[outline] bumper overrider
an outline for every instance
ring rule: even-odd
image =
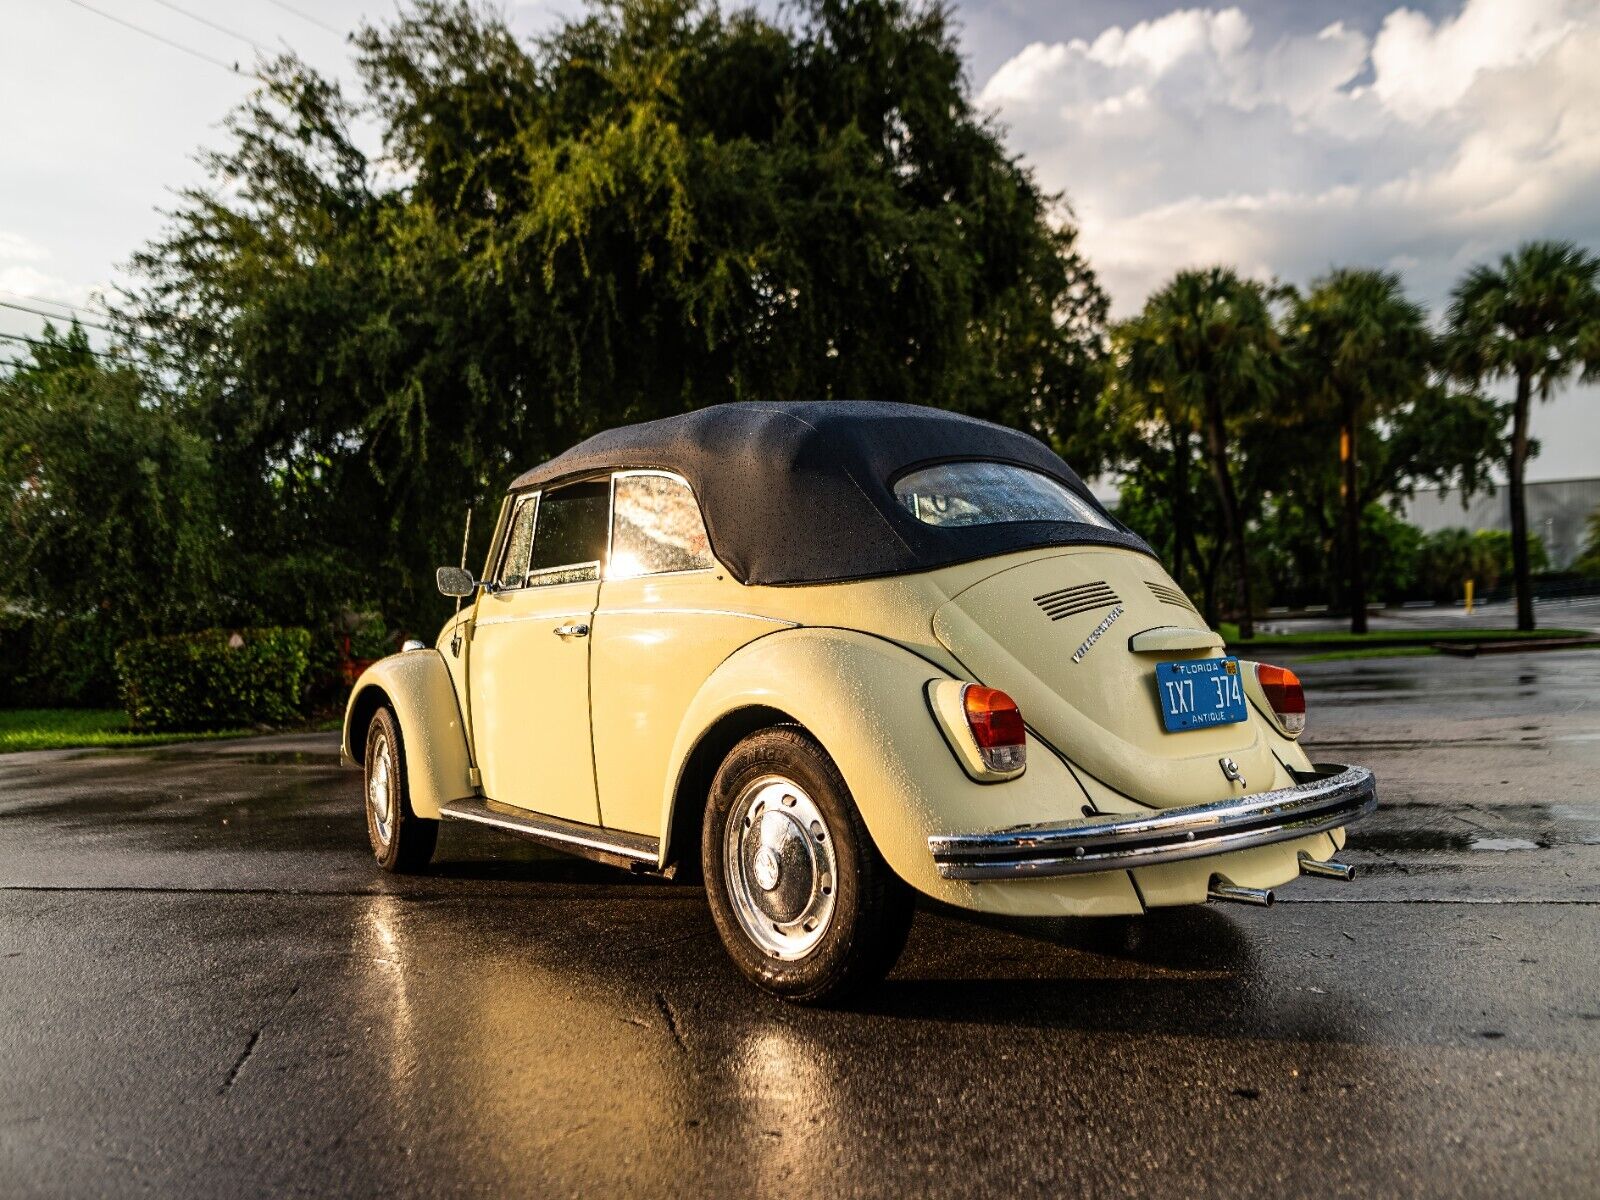
[[[1113,814],[1054,824],[1022,826],[988,833],[936,835],[927,839],[940,876],[948,879],[979,880],[1049,877],[1139,867],[1222,854],[1231,851],[1277,843],[1343,827],[1373,811],[1378,806],[1373,772],[1360,766],[1318,765],[1296,785],[1238,798],[1144,814]]]

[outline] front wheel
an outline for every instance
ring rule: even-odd
[[[399,724],[391,709],[382,706],[376,713],[368,728],[365,757],[365,806],[369,840],[376,859],[385,870],[398,873],[420,870],[428,864],[435,850],[439,821],[419,817],[412,811],[404,766],[404,749]]]
[[[742,972],[760,987],[794,1001],[816,1004],[839,999],[887,974],[903,949],[914,910],[912,892],[883,862],[835,764],[815,740],[798,729],[783,727],[759,731],[740,742],[726,758],[712,783],[702,835],[702,865],[711,910],[726,949]]]

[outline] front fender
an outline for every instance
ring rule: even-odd
[[[928,836],[1079,817],[1089,800],[1066,765],[1038,740],[1030,738],[1028,767],[1018,779],[980,784],[966,774],[935,722],[924,693],[929,680],[951,677],[948,672],[893,642],[854,631],[811,627],[771,633],[736,651],[715,670],[690,705],[674,746],[661,828],[672,830],[678,779],[703,736],[742,709],[770,709],[786,714],[816,737],[838,765],[875,844],[895,872],[924,894],[964,907],[1032,914],[1085,915],[1140,912],[1140,905],[1125,871],[1069,879],[978,882],[940,878],[929,849]]]
[[[368,726],[377,708],[385,704],[393,709],[399,722],[412,809],[420,818],[439,819],[441,804],[472,795],[471,764],[460,706],[444,658],[437,649],[420,649],[386,657],[369,667],[358,679],[346,707],[341,750],[347,762],[359,763],[364,752]]]

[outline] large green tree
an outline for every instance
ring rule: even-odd
[[[1106,382],[1099,401],[1118,464],[1128,475],[1122,490],[1122,519],[1136,526],[1161,553],[1179,586],[1188,587],[1191,568],[1199,576],[1204,594],[1203,607],[1209,621],[1217,619],[1212,573],[1205,570],[1195,531],[1198,498],[1192,482],[1197,417],[1183,394],[1167,390],[1165,379],[1146,370],[1159,331],[1141,317],[1118,322],[1111,330]]]
[[[212,480],[207,448],[146,378],[123,361],[94,354],[80,326],[59,333],[47,326],[29,359],[0,375],[0,656],[0,674],[10,703],[105,701],[112,695],[111,654],[123,638],[203,625],[224,601],[229,581],[221,576],[218,554],[223,532],[210,499]]]
[[[1233,559],[1235,596],[1241,636],[1252,637],[1254,600],[1247,534],[1248,511],[1239,491],[1235,448],[1250,426],[1269,417],[1287,379],[1284,355],[1268,289],[1224,267],[1182,271],[1148,299],[1140,315],[1119,328],[1115,336],[1121,395],[1136,415],[1164,430],[1173,455],[1174,496],[1182,499],[1191,437],[1197,437],[1215,492],[1223,542]],[[1190,544],[1183,507],[1173,515],[1180,527],[1179,545]]]
[[[739,398],[872,397],[942,405],[1020,425],[1061,446],[1092,445],[1090,415],[1105,299],[1079,256],[1065,211],[1002,147],[997,131],[974,110],[945,10],[890,0],[806,0],[777,21],[682,0],[597,3],[537,43],[521,45],[489,10],[423,2],[357,37],[362,91],[353,98],[290,58],[269,69],[270,84],[232,117],[229,144],[206,158],[212,183],[184,194],[165,235],[141,254],[136,317],[165,346],[228,482],[223,503],[249,556],[301,571],[289,592],[361,579],[403,619],[425,621],[431,568],[457,540],[463,508],[491,500],[513,474],[601,427]],[[362,149],[369,128],[382,139],[377,156]]]
[[[1524,481],[1530,450],[1529,421],[1533,396],[1545,401],[1579,374],[1600,375],[1600,259],[1567,241],[1533,241],[1491,264],[1474,266],[1454,288],[1447,315],[1451,363],[1460,375],[1475,380],[1510,379],[1514,386],[1512,431],[1507,462],[1518,629],[1535,628]]]

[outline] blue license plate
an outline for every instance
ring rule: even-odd
[[[1157,687],[1165,729],[1172,732],[1243,722],[1248,716],[1237,658],[1227,658],[1157,663],[1156,670]]]

